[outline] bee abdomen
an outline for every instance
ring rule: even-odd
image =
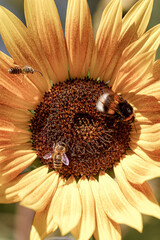
[[[57,169],[57,170],[62,168],[62,162],[54,161],[54,165],[53,163],[55,169]]]
[[[22,69],[18,67],[12,67],[7,71],[11,74],[18,74],[22,73]]]
[[[61,169],[63,164],[61,160],[61,155],[57,155],[54,160],[53,164],[54,168],[58,170],[59,169]]]

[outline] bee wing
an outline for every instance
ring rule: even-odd
[[[43,156],[44,159],[48,159],[52,157],[52,152],[48,153]]]
[[[61,162],[62,160],[63,164],[67,165],[68,167],[69,163],[69,160],[66,154],[63,154],[62,157]]]

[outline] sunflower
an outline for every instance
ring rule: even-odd
[[[0,11],[0,29],[3,40],[11,56],[0,53],[0,92],[0,106],[1,110],[0,123],[0,170],[0,202],[5,203],[19,202],[24,206],[34,210],[35,212],[30,238],[35,240],[43,239],[59,227],[63,236],[70,231],[76,239],[87,240],[93,235],[97,239],[121,239],[120,224],[125,224],[142,232],[142,213],[160,218],[160,209],[153,193],[146,181],[160,176],[160,164],[159,160],[160,150],[160,60],[155,61],[155,56],[160,40],[160,24],[145,32],[151,14],[153,0],[139,0],[122,19],[122,0],[112,0],[104,10],[95,38],[93,36],[91,17],[88,5],[86,0],[68,0],[65,31],[64,36],[56,6],[53,0],[24,0],[26,26],[9,11],[1,6]],[[108,107],[107,102],[110,95],[112,100]],[[102,106],[97,108],[97,102]]]

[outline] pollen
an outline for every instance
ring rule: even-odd
[[[55,170],[65,177],[68,177],[72,175],[79,178],[83,175],[87,176],[96,175],[101,171],[106,171],[113,168],[113,165],[120,161],[120,160],[129,148],[130,134],[132,127],[131,123],[118,120],[115,115],[110,116],[97,110],[96,105],[98,98],[108,90],[108,86],[102,81],[101,82],[88,78],[81,79],[74,78],[76,79],[67,80],[63,83],[54,84],[50,91],[46,92],[41,102],[37,107],[35,111],[35,115],[31,120],[31,125],[33,148],[37,151],[37,155],[41,162],[41,163],[49,165],[50,170]],[[54,147],[57,143],[61,143],[65,144],[65,155],[69,161],[69,165],[62,164],[62,168],[55,169],[53,162],[56,156]],[[49,158],[43,157],[48,154],[53,155]],[[63,160],[63,156],[61,156],[61,160]]]

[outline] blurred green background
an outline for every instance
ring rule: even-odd
[[[6,205],[4,204],[0,204],[0,240],[28,240],[28,230],[24,229],[24,231],[20,225],[21,230],[20,234],[15,236],[17,223],[20,222],[24,226],[29,226],[28,217],[32,219],[33,213],[29,213],[29,211],[21,207],[17,204],[10,204]],[[160,221],[152,217],[147,216],[143,216],[144,224],[144,229],[142,234],[138,233],[137,231],[126,226],[122,226],[122,239],[125,240],[160,240]],[[93,25],[96,32],[102,12],[108,1],[109,0],[88,0],[93,20]],[[0,5],[4,6],[15,14],[19,18],[25,23],[24,12],[23,10],[24,4],[23,0],[0,0]],[[150,28],[160,23],[160,0],[154,0],[154,5],[152,14],[150,22],[148,28]],[[56,2],[62,23],[63,29],[65,25],[65,17],[67,2],[67,0],[56,0]],[[150,182],[153,190],[159,202],[160,202],[160,192],[159,185],[160,181],[156,179]],[[137,0],[123,0],[123,9],[125,14],[131,6]],[[8,54],[6,49],[1,38],[0,39],[0,50]],[[157,58],[160,58],[160,51],[158,49]],[[57,236],[51,239],[59,239]],[[65,239],[71,239],[69,236]],[[57,235],[60,233],[58,232],[55,234]]]

